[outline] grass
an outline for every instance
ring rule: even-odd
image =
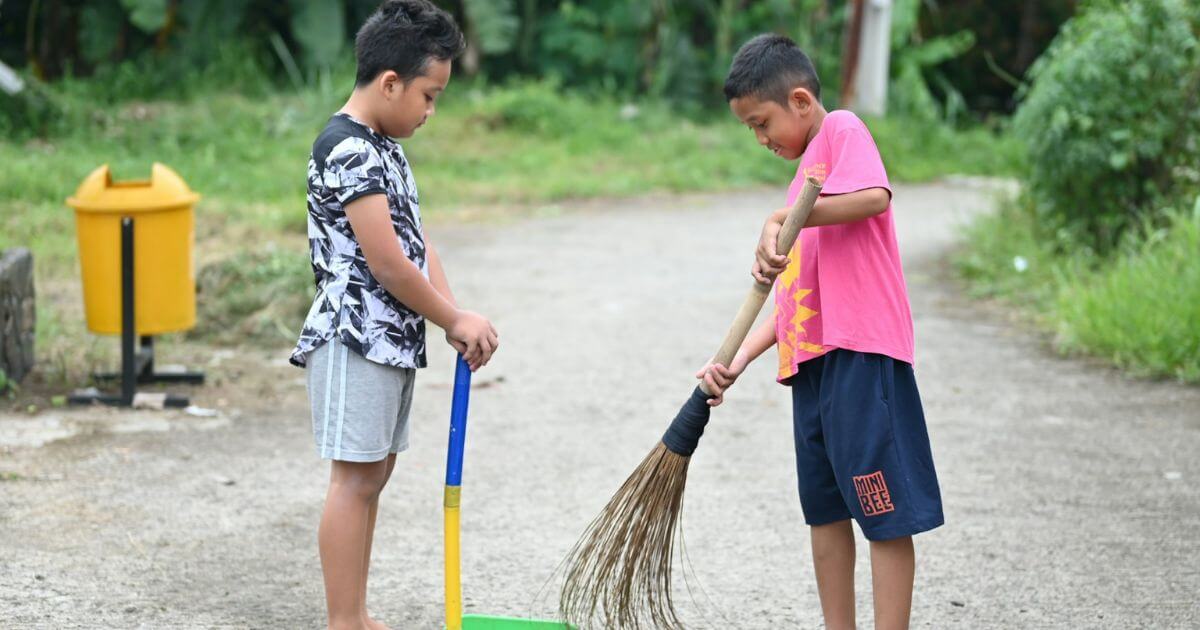
[[[1040,225],[1027,199],[1004,205],[998,213],[980,220],[967,228],[966,246],[954,261],[975,295],[999,298],[1032,315],[1039,325],[1053,334],[1054,344],[1061,352],[1094,355],[1138,376],[1170,378],[1189,383],[1200,383],[1200,257],[1200,199],[1191,213],[1180,210],[1172,214],[1166,226],[1145,228],[1133,234],[1115,256],[1103,260],[1090,252],[1061,245],[1057,236]]]
[[[0,150],[0,249],[22,245],[34,251],[39,310],[37,344],[41,376],[56,382],[78,380],[85,372],[115,361],[115,343],[87,335],[82,322],[73,214],[63,203],[87,173],[102,163],[109,164],[115,179],[146,178],[153,160],[172,166],[203,197],[197,210],[198,309],[200,322],[189,338],[216,343],[287,343],[298,328],[311,296],[311,276],[305,256],[304,173],[311,141],[347,95],[313,86],[300,90],[195,88],[173,100],[122,100],[99,81],[73,80],[40,89],[56,110],[46,137],[8,135]],[[700,192],[770,185],[784,189],[796,166],[777,159],[756,144],[753,135],[724,111],[684,116],[662,102],[626,103],[604,96],[565,92],[543,81],[496,88],[454,82],[432,122],[404,144],[420,185],[423,214],[435,218],[457,208],[472,208],[477,216],[497,206],[536,206],[570,198],[617,197],[650,192]],[[869,121],[894,181],[922,180],[949,173],[1006,175],[1015,171],[1013,143],[983,128],[962,132],[926,123],[886,119]]]
[[[995,130],[980,126],[964,129],[955,129],[948,126],[908,120],[901,118],[885,118],[866,120],[879,148],[890,179],[895,182],[918,182],[931,180],[949,174],[1001,177],[1015,177],[1023,164],[1024,154],[1022,144],[1003,129]]]
[[[1199,199],[1194,214],[1173,214],[1167,227],[1144,232],[1138,243],[1120,254],[1114,262],[1098,273],[1089,274],[1074,271],[1066,276],[1056,304],[1059,317],[1058,337],[1063,348],[1096,354],[1107,358],[1117,365],[1139,374],[1173,377],[1186,382],[1200,382],[1200,259],[1200,203]]]
[[[1052,243],[1055,235],[1047,233],[1033,215],[1033,210],[1025,197],[1002,202],[995,213],[981,217],[967,225],[964,236],[966,246],[956,253],[953,261],[958,274],[968,281],[968,293],[977,298],[997,298],[1027,307],[1033,313],[1044,312],[1050,308],[1056,295],[1058,279],[1065,262]]]
[[[269,244],[265,248],[253,251],[239,251],[227,258],[204,267],[197,277],[197,326],[188,335],[222,344],[236,344],[247,339],[276,338],[281,341],[293,341],[299,331],[298,325],[312,304],[313,278],[307,255]]]
[[[505,88],[451,90],[435,118],[420,134],[404,143],[420,179],[423,204],[433,211],[463,204],[530,203],[575,197],[628,195],[651,191],[702,191],[787,182],[795,168],[756,146],[753,136],[724,111],[691,117],[680,115],[663,103],[622,104],[612,99],[560,92],[550,83],[534,83]],[[107,161],[119,178],[145,175],[152,160],[168,163],[209,200],[206,210],[283,228],[303,226],[303,171],[311,141],[346,95],[313,90],[249,97],[219,91],[183,101],[126,102],[98,108],[85,101],[69,106],[87,110],[66,115],[76,122],[73,129],[47,139],[0,143],[0,156],[8,167],[0,175],[0,198],[38,215],[60,204],[90,169]],[[1015,145],[982,128],[960,133],[928,123],[883,119],[870,122],[893,178],[902,181],[925,180],[945,173],[1010,174]],[[262,204],[254,213],[245,211],[248,204]]]

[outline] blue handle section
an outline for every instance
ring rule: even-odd
[[[446,474],[446,486],[460,486],[461,482],[471,379],[471,370],[461,354],[457,358],[452,404]]]

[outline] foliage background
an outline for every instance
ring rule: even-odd
[[[332,83],[345,90],[344,65],[352,53],[354,31],[378,4],[376,0],[33,0],[21,3],[0,3],[0,60],[44,80],[88,76],[103,80],[108,89],[95,95],[110,101],[184,96],[201,92],[213,81],[247,94],[273,86]],[[759,32],[774,31],[791,36],[814,58],[832,107],[837,106],[844,35],[851,3],[834,0],[591,0],[584,2],[539,0],[445,0],[438,2],[456,16],[468,36],[469,49],[461,64],[467,75],[495,83],[520,78],[554,79],[561,87],[600,90],[611,95],[660,97],[693,109],[722,104],[719,89],[732,54],[740,43]],[[1010,2],[895,0],[893,12],[893,72],[902,90],[928,90],[953,117],[1012,111],[1015,86],[1011,78],[1021,76],[1075,8],[1072,0]],[[921,95],[903,94],[896,101],[925,111]]]
[[[1200,44],[1200,5],[1182,0],[1097,0],[1090,2],[1064,26],[1047,51],[1032,65],[1010,133],[1026,147],[1027,158],[1020,172],[1025,189],[1020,197],[970,227],[956,265],[977,295],[1000,297],[1016,305],[1053,333],[1054,345],[1065,352],[1094,354],[1137,374],[1200,383],[1200,244]]]
[[[889,115],[868,121],[894,180],[912,181],[959,173],[1020,178],[1025,193],[968,230],[954,264],[974,294],[1010,300],[1048,330],[1060,350],[1095,354],[1140,374],[1200,380],[1199,302],[1180,281],[1195,276],[1197,116],[1197,6],[1184,0],[1022,0],[1018,2],[895,0],[893,14]],[[23,92],[0,97],[0,247],[31,246],[38,261],[40,383],[72,381],[113,359],[113,349],[82,331],[72,218],[61,202],[89,170],[107,161],[120,179],[144,176],[152,159],[171,164],[205,197],[197,222],[201,326],[163,350],[243,342],[288,343],[304,311],[310,282],[303,251],[302,174],[309,142],[352,87],[354,29],[377,6],[375,0],[0,0],[0,59],[26,81]],[[469,46],[434,123],[405,145],[421,175],[423,204],[432,218],[508,207],[555,214],[569,198],[737,188],[787,181],[791,167],[767,155],[724,109],[720,88],[729,60],[741,41],[766,30],[790,35],[815,58],[827,108],[837,108],[850,3],[831,0],[443,0],[468,33]]]

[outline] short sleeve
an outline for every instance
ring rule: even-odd
[[[885,188],[891,195],[891,189],[884,166],[876,145],[865,125],[855,117],[848,121],[846,125],[836,131],[830,141],[830,163],[829,170],[823,185],[822,194],[844,194],[872,188]]]
[[[378,149],[365,139],[357,137],[347,137],[336,145],[325,159],[323,171],[321,175],[323,185],[336,196],[338,202],[344,206],[358,198],[371,194],[386,194],[385,174],[386,170]]]

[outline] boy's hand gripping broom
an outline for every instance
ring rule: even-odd
[[[660,630],[682,627],[672,600],[672,560],[689,462],[711,414],[707,401],[711,396],[702,383],[685,403],[662,438],[612,498],[569,553],[565,562],[565,582],[560,595],[559,611],[563,619],[582,628],[648,628]],[[751,328],[772,287],[755,281],[713,361],[728,366]],[[808,177],[779,232],[776,251],[783,256],[789,253],[821,190],[820,182]]]

